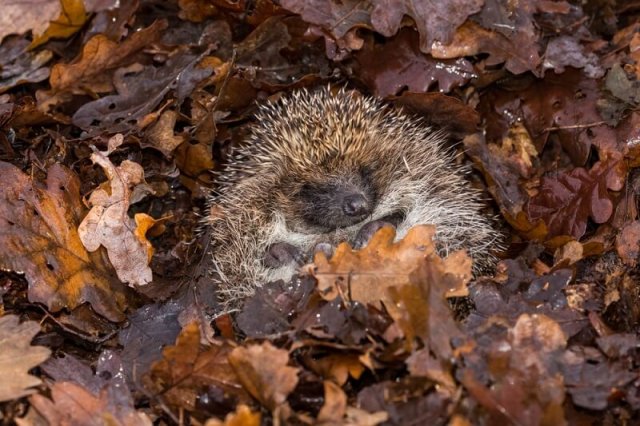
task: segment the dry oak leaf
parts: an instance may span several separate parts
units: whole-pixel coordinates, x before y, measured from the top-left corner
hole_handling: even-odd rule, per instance
[[[30,47],[34,48],[43,44],[52,38],[68,38],[82,28],[87,19],[83,0],[60,0],[61,11],[57,19],[51,21],[46,31],[42,34],[34,38]]]
[[[324,381],[324,403],[318,414],[317,421],[321,423],[334,424],[340,424],[346,414],[347,404],[347,396],[340,386],[331,381]]]
[[[108,157],[111,150],[104,151],[96,151],[91,156],[91,160],[102,167],[109,180],[110,191],[100,188],[96,189],[89,198],[89,203],[93,206],[78,228],[78,234],[86,249],[92,252],[97,250],[101,245],[105,247],[109,258],[120,280],[131,285],[145,285],[152,281],[152,272],[149,265],[153,252],[153,248],[145,236],[146,231],[155,223],[152,217],[142,213],[136,214],[135,219],[131,219],[128,215],[133,187],[144,182],[144,171],[140,165],[126,159],[118,166],[113,165]],[[116,135],[112,140],[116,138],[122,139],[122,135]]]
[[[60,63],[53,66],[51,71],[50,80],[51,90],[37,92],[38,103],[41,110],[47,110],[51,104],[55,104],[61,101],[58,95],[62,92],[68,92],[80,94],[90,93],[91,94],[108,92],[113,90],[113,84],[111,80],[111,76],[108,71],[127,64],[132,55],[157,40],[162,32],[167,26],[167,21],[159,20],[146,28],[135,32],[127,39],[120,43],[112,41],[102,34],[95,35],[84,45],[79,57],[69,64]]]
[[[72,172],[57,163],[48,170],[46,188],[41,187],[16,167],[8,163],[0,162],[0,173],[3,183],[0,187],[0,244],[3,248],[3,253],[0,257],[0,268],[24,273],[29,285],[28,295],[31,302],[44,303],[52,312],[65,308],[72,309],[88,301],[95,311],[112,321],[124,320],[122,312],[126,305],[125,289],[115,277],[112,270],[103,262],[101,253],[90,254],[84,249],[76,228],[85,212],[80,200],[80,181]]]
[[[78,384],[70,382],[55,382],[51,388],[51,396],[53,401],[41,395],[35,395],[30,398],[30,402],[43,417],[47,420],[49,425],[88,426],[101,426],[105,425],[122,426],[152,426],[152,421],[146,414],[118,404],[117,397],[111,396],[105,388],[98,397]]]
[[[403,286],[412,282],[411,274],[427,259],[433,260],[438,259],[433,241],[435,227],[431,225],[419,225],[411,229],[402,240],[394,243],[395,231],[392,227],[384,227],[375,233],[368,245],[361,250],[355,251],[346,243],[340,244],[329,261],[322,252],[315,253],[314,262],[315,267],[311,272],[318,281],[318,288],[325,299],[332,300],[340,294],[349,295],[351,299],[365,304],[383,301],[388,309],[393,309],[394,304],[387,292],[387,288]],[[464,282],[459,286],[449,289],[448,297],[466,296],[466,282],[471,278],[471,260],[461,251],[450,256],[451,260],[444,262],[452,274],[462,277]]]
[[[157,122],[154,123],[146,132],[146,136],[149,140],[148,146],[150,146],[160,151],[166,157],[171,157],[174,150],[186,140],[185,135],[176,135],[174,132],[174,128],[177,120],[178,114],[176,111],[170,110],[165,110],[160,116]]]
[[[224,421],[221,421],[217,419],[208,419],[204,426],[261,426],[261,416],[260,412],[252,412],[248,406],[244,404],[238,404],[235,412],[227,414]]]
[[[51,353],[48,348],[30,345],[31,340],[40,330],[39,323],[32,321],[19,322],[19,317],[15,315],[7,315],[0,318],[0,378],[0,402],[13,400],[35,392],[32,388],[41,384],[41,380],[29,374],[28,371],[48,359]]]
[[[636,220],[625,224],[620,231],[615,242],[616,251],[625,264],[633,267],[637,264],[640,253],[640,221]]]
[[[250,398],[242,388],[228,358],[232,348],[228,343],[221,343],[207,347],[200,345],[200,331],[198,323],[193,322],[184,327],[177,339],[175,345],[166,347],[163,351],[163,358],[153,364],[150,371],[143,379],[146,387],[162,397],[169,405],[192,411],[196,409],[197,397],[211,387],[216,387],[231,395],[238,397],[242,401],[249,402]]]
[[[541,218],[545,223],[549,232],[549,237],[568,235],[578,239],[582,237],[586,230],[587,221],[590,217],[596,223],[600,224],[606,222],[612,215],[614,206],[608,190],[617,191],[622,189],[626,175],[626,166],[619,155],[598,162],[589,170],[579,167],[567,172],[561,172],[554,176],[546,176],[542,178],[538,194],[530,199],[527,206],[528,217],[533,221]]]
[[[60,0],[6,0],[2,2],[2,13],[0,13],[0,41],[9,34],[22,34],[31,30],[34,36],[42,34],[48,26],[50,22],[60,15],[61,9]]]
[[[285,403],[288,396],[294,389],[298,382],[298,368],[288,366],[289,358],[288,351],[274,347],[270,342],[266,341],[261,344],[235,348],[229,355],[229,362],[234,369],[240,381],[246,390],[263,405],[272,411]]]

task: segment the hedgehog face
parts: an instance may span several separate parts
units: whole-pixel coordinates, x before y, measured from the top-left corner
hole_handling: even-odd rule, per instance
[[[329,231],[350,226],[364,221],[370,216],[376,205],[376,194],[368,173],[364,170],[356,170],[350,169],[337,174],[333,166],[330,173],[328,169],[321,169],[308,174],[302,179],[292,179],[290,187],[292,192],[288,195],[290,211],[290,226],[301,232],[313,232],[318,230]]]

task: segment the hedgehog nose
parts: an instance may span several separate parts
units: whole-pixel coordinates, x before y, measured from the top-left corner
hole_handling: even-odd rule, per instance
[[[354,194],[352,195],[346,196],[343,200],[342,208],[344,213],[348,216],[361,216],[365,214],[369,213],[369,204],[367,200],[363,195],[359,194]]]

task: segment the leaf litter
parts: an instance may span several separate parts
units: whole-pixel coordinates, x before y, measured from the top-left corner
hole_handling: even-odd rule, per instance
[[[640,422],[639,339],[639,144],[640,8],[637,2],[461,0],[439,2],[299,0],[241,2],[192,0],[158,1],[35,0],[6,2],[0,21],[0,371],[0,419],[19,424],[204,424],[208,425],[309,424],[449,424],[453,425],[634,424]],[[450,134],[457,162],[470,167],[469,180],[491,200],[487,213],[501,220],[507,243],[494,270],[473,278],[470,259],[463,251],[439,258],[432,241],[433,227],[418,226],[397,242],[391,228],[382,228],[361,251],[342,244],[330,259],[321,253],[290,280],[264,284],[236,313],[220,316],[200,225],[212,179],[230,148],[242,140],[258,103],[298,88],[331,84],[378,96]]]

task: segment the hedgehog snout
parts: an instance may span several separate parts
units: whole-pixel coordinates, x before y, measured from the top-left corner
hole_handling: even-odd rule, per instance
[[[371,204],[364,195],[357,193],[356,194],[348,195],[343,198],[342,209],[345,215],[352,217],[357,217],[367,215],[371,213],[372,209]]]

